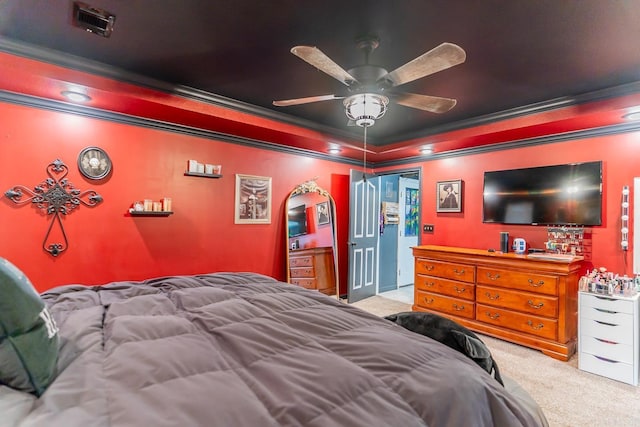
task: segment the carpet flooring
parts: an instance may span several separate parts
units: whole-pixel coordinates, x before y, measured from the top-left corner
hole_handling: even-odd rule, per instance
[[[582,371],[578,369],[578,358],[576,354],[567,362],[558,361],[538,351],[497,339],[479,334],[481,338],[490,349],[503,375],[515,380],[535,399],[542,408],[551,427],[640,427],[640,387],[636,387]],[[379,296],[374,296],[352,304],[379,317],[403,311],[411,311],[411,304],[389,299]]]

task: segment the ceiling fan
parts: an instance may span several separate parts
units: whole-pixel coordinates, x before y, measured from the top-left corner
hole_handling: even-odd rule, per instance
[[[456,99],[410,93],[395,92],[393,88],[463,63],[467,57],[465,51],[457,45],[445,42],[390,72],[379,66],[369,64],[369,54],[379,46],[379,40],[372,36],[359,41],[357,46],[365,52],[365,64],[346,71],[315,46],[295,46],[290,50],[293,54],[344,84],[352,95],[340,96],[333,94],[274,101],[273,105],[283,107],[332,100],[342,100],[348,117],[359,126],[370,126],[383,115],[390,98],[395,103],[404,106],[434,113],[445,113],[456,105]],[[364,110],[373,106],[373,110],[365,114]]]

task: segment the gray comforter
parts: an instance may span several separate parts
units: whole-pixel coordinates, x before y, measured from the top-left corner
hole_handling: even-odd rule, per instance
[[[167,277],[139,282],[116,282],[101,287],[67,286],[51,290],[43,296],[60,328],[61,349],[56,380],[40,398],[0,386],[0,425],[35,426],[202,426],[254,427],[273,426],[536,426],[542,423],[519,396],[512,394],[469,359],[446,346],[332,298],[252,273],[219,273],[207,275]]]

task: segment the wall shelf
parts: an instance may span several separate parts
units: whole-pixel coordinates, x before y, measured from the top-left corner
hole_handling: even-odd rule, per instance
[[[173,214],[173,212],[171,211],[135,211],[131,209],[130,208],[129,212],[131,216],[137,216],[158,217],[166,217]]]
[[[192,176],[209,178],[213,178],[215,179],[220,178],[223,176],[220,174],[210,174],[194,172],[189,172],[187,171],[183,174],[186,176]]]

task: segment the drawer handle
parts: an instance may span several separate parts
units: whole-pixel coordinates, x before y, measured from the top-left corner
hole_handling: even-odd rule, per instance
[[[595,337],[594,338],[594,339],[600,342],[602,342],[608,344],[616,345],[620,344],[620,343],[612,341],[599,338]]]
[[[492,314],[489,312],[485,312],[486,316],[490,318],[490,319],[497,320],[500,316],[500,314],[498,313]]]
[[[454,286],[454,290],[459,294],[465,292],[466,290],[466,288],[459,288],[456,286]]]
[[[604,322],[595,320],[595,322],[603,325],[610,326],[619,326],[619,325],[611,323]]]
[[[457,275],[461,275],[465,274],[465,270],[464,269],[460,270],[456,269],[453,269],[453,273]]]
[[[618,312],[609,310],[602,309],[598,308],[593,308],[597,311],[609,314],[618,314]]]
[[[432,287],[436,284],[433,282],[425,282],[425,284],[424,282],[425,286],[430,287]]]
[[[527,325],[531,327],[531,328],[535,330],[539,330],[543,328],[544,326],[544,324],[540,323],[538,325],[534,325],[532,321],[530,320],[528,320],[527,323]]]
[[[458,306],[458,305],[454,303],[453,306],[454,310],[459,311],[463,311],[465,310],[465,306],[464,305]]]
[[[432,298],[426,298],[425,296],[424,301],[424,302],[428,304],[432,304],[434,301],[434,299]]]
[[[428,271],[432,271],[434,269],[434,265],[425,265],[425,269]]]
[[[595,357],[600,360],[611,363],[618,363],[620,362],[610,359],[609,359],[599,356],[594,355],[594,357]]]
[[[494,295],[496,296],[492,296],[489,292],[485,292],[485,295],[489,298],[487,299],[494,300],[498,300],[500,296],[499,295],[499,294]]]
[[[498,274],[492,275],[491,273],[487,272],[486,275],[490,280],[498,280],[500,278],[500,274]]]
[[[535,287],[539,287],[545,284],[543,280],[539,280],[537,283],[532,280],[533,279],[528,279],[528,283],[532,286]]]
[[[543,307],[544,305],[544,303],[534,304],[532,300],[528,300],[527,303],[530,306],[535,309],[539,309]]]

